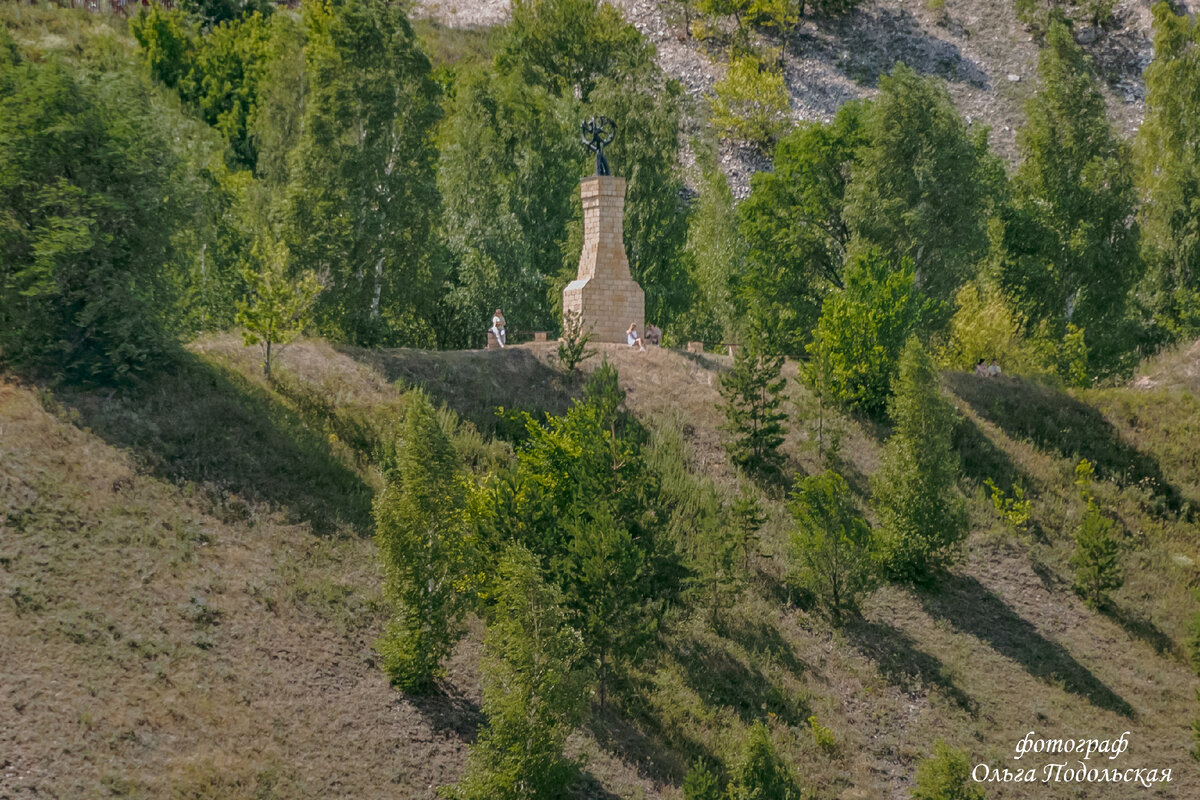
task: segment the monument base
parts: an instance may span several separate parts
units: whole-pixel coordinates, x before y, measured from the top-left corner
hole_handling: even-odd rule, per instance
[[[594,342],[626,343],[626,331],[631,324],[636,324],[639,335],[644,334],[644,292],[634,280],[608,280],[594,277],[572,281],[564,290],[563,301],[564,310],[578,311],[585,331],[590,331]]]

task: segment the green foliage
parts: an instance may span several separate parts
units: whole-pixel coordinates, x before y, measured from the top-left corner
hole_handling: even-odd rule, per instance
[[[889,411],[895,427],[884,448],[880,468],[872,477],[872,502],[882,527],[885,569],[894,580],[922,582],[931,578],[933,572],[951,562],[957,546],[968,534],[968,518],[964,502],[958,491],[959,461],[951,443],[956,411],[940,394],[938,373],[929,355],[915,338],[909,339],[902,354],[897,388]]]
[[[817,377],[822,381],[822,398],[843,408],[877,418],[881,417],[887,405],[905,341],[909,336],[924,329],[939,307],[917,291],[911,263],[905,261],[895,272],[879,250],[865,250],[852,255],[845,272],[845,290],[827,295],[809,350],[813,361],[808,373],[811,386]]]
[[[652,58],[650,46],[634,27],[623,19],[615,7],[597,0],[514,0],[508,25],[496,59],[497,66],[501,72],[518,74],[524,83],[544,87],[559,96],[578,94],[586,103],[601,77],[634,74],[644,70]]]
[[[717,165],[715,155],[710,148],[697,147],[697,159],[700,170],[699,195],[689,221],[686,244],[687,262],[691,280],[697,290],[693,305],[687,317],[672,331],[678,340],[728,341],[737,339],[740,326],[732,303],[734,282],[743,271],[745,244],[739,232],[732,193],[724,174]]]
[[[600,365],[589,375],[584,388],[584,401],[598,409],[603,424],[608,428],[614,437],[626,430],[623,423],[618,432],[618,421],[624,423],[628,421],[628,413],[623,413],[621,407],[625,398],[625,391],[620,388],[618,371],[608,361],[605,354]]]
[[[729,800],[801,800],[801,790],[790,768],[777,753],[769,730],[763,722],[755,722],[749,729],[739,761],[732,770],[729,788]]]
[[[1011,533],[1018,534],[1027,532],[1032,518],[1032,502],[1026,498],[1023,488],[1019,485],[1013,485],[1013,496],[1009,496],[989,478],[984,481],[990,492],[993,505],[998,515]]]
[[[1058,353],[1058,372],[1070,385],[1085,388],[1091,385],[1089,366],[1089,349],[1086,342],[1084,330],[1076,326],[1072,323],[1068,323]]]
[[[1174,12],[1169,3],[1161,2],[1154,6],[1154,58],[1144,72],[1146,87],[1146,112],[1137,140],[1139,191],[1144,198],[1140,208],[1143,253],[1147,266],[1146,290],[1148,303],[1162,323],[1177,337],[1193,337],[1200,333],[1200,241],[1200,101],[1194,90],[1200,83],[1200,22]]]
[[[779,478],[785,455],[779,450],[785,438],[786,412],[781,410],[786,379],[781,376],[783,357],[768,355],[755,345],[748,345],[738,349],[732,370],[721,377],[720,392],[725,402],[722,407],[726,420],[722,428],[729,435],[725,447],[734,463],[755,477],[769,481]]]
[[[970,371],[980,359],[997,359],[1007,374],[1037,374],[1055,368],[1055,355],[1048,355],[1038,342],[1027,340],[1023,333],[1026,321],[1023,315],[1015,311],[999,289],[989,283],[971,282],[961,288],[955,296],[955,311],[950,321],[947,341],[939,354],[939,361],[948,368]]]
[[[595,354],[595,350],[588,347],[592,336],[591,331],[584,331],[580,312],[572,310],[565,310],[563,317],[562,332],[558,342],[557,355],[561,368],[568,373],[573,372],[577,369],[580,363]]]
[[[170,88],[176,89],[183,100],[195,107],[205,121],[222,133],[230,144],[230,164],[245,168],[254,168],[257,156],[250,134],[259,91],[268,65],[270,26],[262,14],[255,12],[239,17],[226,17],[202,34],[193,30],[186,16],[178,9],[168,10],[151,5],[130,22],[130,27],[139,45],[139,53],[154,77]]]
[[[249,297],[238,302],[236,322],[244,328],[243,337],[247,347],[258,343],[262,348],[264,356],[263,368],[266,375],[271,376],[272,347],[289,342],[306,327],[311,308],[322,288],[312,272],[306,272],[294,280],[289,277],[287,265],[289,255],[285,244],[277,242],[265,244],[259,258],[264,262],[261,272],[247,268],[244,277],[250,291]]]
[[[434,181],[435,147],[431,133],[440,116],[439,91],[402,8],[380,0],[332,5],[306,4],[304,14],[307,41],[304,50],[307,91],[300,138],[291,156],[294,165],[287,191],[283,230],[297,268],[313,270],[327,284],[314,312],[318,328],[327,337],[360,345],[432,343],[429,319],[440,294],[430,257],[430,234],[440,206]]]
[[[1075,571],[1075,589],[1090,607],[1099,608],[1105,603],[1107,591],[1123,586],[1123,575],[1119,561],[1120,547],[1115,535],[1117,523],[1103,514],[1095,502],[1089,502],[1083,518],[1075,533],[1076,547],[1070,563]]]
[[[839,747],[835,734],[831,729],[821,724],[816,715],[811,715],[807,721],[814,741],[821,750],[829,755],[833,755],[838,751]]]
[[[1074,470],[1075,477],[1073,483],[1076,487],[1085,503],[1091,505],[1095,499],[1092,488],[1095,474],[1094,465],[1086,458],[1079,461]]]
[[[655,483],[642,458],[639,428],[618,417],[613,401],[620,395],[599,385],[606,382],[602,376],[590,387],[588,401],[577,403],[562,417],[549,417],[543,426],[527,417],[528,440],[518,456],[516,469],[482,489],[481,535],[497,549],[507,541],[520,542],[537,554],[550,569],[548,576],[561,588],[573,623],[582,631],[589,660],[599,670],[602,698],[611,679],[642,659],[657,636],[659,624],[668,606],[678,597],[680,583],[686,576],[672,542],[666,534],[667,513],[659,505]]]
[[[143,369],[166,350],[177,327],[176,302],[183,278],[175,236],[190,220],[195,199],[186,164],[176,151],[171,117],[147,84],[125,69],[102,74],[74,68],[56,59],[25,63],[11,47],[0,55],[0,359],[69,378],[109,381]]]
[[[1018,19],[1031,30],[1044,36],[1052,25],[1068,21],[1093,25],[1099,27],[1105,27],[1111,24],[1114,18],[1113,14],[1117,0],[1015,0],[1014,7]]]
[[[938,740],[934,745],[934,751],[932,757],[922,760],[918,765],[915,783],[912,792],[912,800],[985,800],[985,795],[981,787],[974,783],[971,778],[971,765],[967,755],[964,751],[949,747],[944,741]]]
[[[525,84],[519,77],[478,70],[460,76],[443,130],[437,183],[446,205],[442,225],[444,242],[455,265],[454,286],[446,300],[451,317],[439,335],[439,346],[468,346],[483,326],[484,312],[496,307],[505,308],[507,320],[523,329],[553,329],[556,323],[547,296],[548,281],[563,272],[567,225],[572,217],[571,196],[577,194],[580,165],[577,106],[573,98],[559,98],[544,88]]]
[[[408,396],[403,425],[393,455],[385,465],[386,486],[375,503],[376,540],[385,575],[385,593],[395,612],[378,646],[391,681],[406,691],[420,692],[430,690],[461,631],[461,618],[467,607],[468,595],[464,582],[470,555],[464,515],[465,501],[459,459],[430,402],[424,394],[416,390]]]
[[[726,796],[724,792],[720,775],[708,762],[702,760],[694,763],[690,766],[682,784],[682,789],[684,800],[725,800]]]
[[[751,194],[738,207],[738,228],[746,243],[746,266],[737,297],[739,314],[752,317],[753,327],[764,332],[772,346],[784,353],[800,354],[818,317],[823,300],[830,292],[844,288],[842,272],[850,232],[843,219],[846,185],[859,148],[865,143],[864,120],[869,106],[857,101],[842,105],[831,124],[804,123],[780,140],[775,152],[773,170],[757,172],[751,179]]]
[[[792,494],[790,507],[795,523],[791,536],[791,552],[800,584],[814,595],[829,612],[835,624],[840,626],[845,612],[856,613],[860,598],[874,589],[876,582],[876,543],[869,525],[855,505],[848,485],[840,475],[828,470],[821,474],[807,477],[797,482]]]
[[[253,14],[270,15],[274,7],[270,0],[182,0],[179,4],[181,8],[198,17],[207,25],[215,25],[219,23],[234,21],[242,17]]]
[[[587,707],[585,652],[583,641],[562,605],[563,596],[555,586],[542,578],[535,555],[519,545],[510,545],[497,567],[483,661],[483,709],[488,721],[469,753],[465,774],[457,786],[443,790],[447,796],[461,800],[526,800],[531,797],[562,797],[577,775],[578,765],[562,754],[566,737],[580,724]]]
[[[1190,618],[1184,643],[1184,649],[1190,665],[1194,673],[1200,676],[1200,611],[1195,611]]]
[[[157,4],[152,4],[130,20],[129,28],[138,43],[141,57],[148,67],[152,76],[170,88],[178,88],[181,82],[188,77],[193,67],[197,34],[192,28],[186,14],[180,9],[169,9]]]
[[[872,101],[866,123],[867,144],[859,150],[851,181],[846,189],[845,221],[854,239],[879,248],[894,264],[905,258],[912,260],[917,287],[933,298],[949,301],[956,289],[972,278],[987,248],[986,221],[1002,171],[986,148],[986,130],[969,130],[940,81],[924,77],[901,64],[880,80],[880,94]]]
[[[750,55],[732,59],[724,76],[714,87],[714,96],[711,102],[711,123],[721,137],[768,149],[787,129],[790,123],[790,102],[782,70]]]
[[[767,520],[767,515],[753,495],[744,490],[732,503],[730,511],[734,525],[734,538],[735,546],[742,551],[742,570],[748,570],[751,553],[758,551],[759,539],[758,533]]]
[[[1012,181],[1013,206],[1005,210],[994,235],[1000,260],[999,273],[1002,289],[1032,326],[1046,320],[1055,335],[1061,336],[1068,322],[1087,329],[1110,363],[1123,344],[1117,339],[1128,293],[1141,272],[1137,227],[1131,223],[1136,208],[1130,148],[1112,131],[1099,81],[1091,65],[1064,24],[1051,25],[1039,63],[1040,87],[1026,107],[1027,121],[1017,136],[1022,160]]]

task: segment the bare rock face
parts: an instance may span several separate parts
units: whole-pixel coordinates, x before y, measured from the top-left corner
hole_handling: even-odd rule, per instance
[[[626,184],[625,178],[598,175],[584,179],[580,185],[584,220],[584,239],[577,277],[564,290],[563,312],[579,312],[583,330],[591,332],[594,341],[624,343],[629,324],[636,324],[639,335],[644,329],[644,292],[632,278],[623,240],[623,212]]]

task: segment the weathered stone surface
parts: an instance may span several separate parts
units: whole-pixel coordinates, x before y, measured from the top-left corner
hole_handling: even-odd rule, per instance
[[[584,330],[591,330],[594,341],[623,343],[630,323],[636,324],[639,332],[644,331],[644,292],[631,277],[623,239],[623,209],[626,183],[623,178],[610,176],[593,176],[582,180],[581,190],[584,218],[584,241],[577,276],[564,290],[563,310],[580,312]]]

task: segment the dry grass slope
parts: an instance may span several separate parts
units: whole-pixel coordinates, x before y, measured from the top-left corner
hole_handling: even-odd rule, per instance
[[[580,390],[581,378],[558,372],[551,344],[489,352],[356,351],[310,341],[283,350],[278,384],[262,381],[255,353],[225,335],[195,342],[170,374],[129,392],[53,392],[9,378],[0,387],[0,749],[0,796],[224,798],[363,797],[433,798],[437,785],[455,780],[478,726],[477,627],[456,653],[443,694],[420,701],[390,689],[370,648],[383,620],[367,509],[377,484],[368,456],[403,408],[405,388],[419,385],[489,434],[513,433],[493,407],[562,410]],[[1195,506],[1200,445],[1171,435],[1178,423],[1200,424],[1196,395],[1184,389],[1106,389],[1071,394],[1013,378],[985,383],[949,374],[945,384],[965,415],[958,434],[975,527],[962,566],[934,592],[886,587],[868,602],[863,619],[835,632],[815,613],[786,601],[783,506],[765,498],[772,516],[753,580],[716,631],[703,612],[679,609],[660,659],[632,677],[612,711],[597,715],[571,744],[588,762],[580,797],[674,797],[689,762],[698,756],[731,757],[750,722],[768,718],[777,742],[818,798],[905,798],[916,764],[939,736],[970,751],[973,760],[1003,765],[1026,730],[1059,736],[1132,734],[1127,765],[1173,768],[1174,780],[1153,796],[1195,797],[1187,722],[1200,713],[1179,647],[1198,578],[1195,527],[1163,498]],[[728,357],[600,347],[619,369],[630,408],[652,428],[677,428],[685,434],[689,467],[731,492],[738,483],[720,448],[717,383]],[[1070,592],[1069,535],[1083,508],[1071,483],[1075,458],[1098,458],[1098,497],[1124,522],[1126,583],[1103,614],[1090,611]],[[1005,531],[978,486],[988,476],[1025,485],[1034,500],[1035,532],[1018,538]],[[877,463],[880,432],[843,418],[826,421],[841,432],[843,468],[861,492]],[[789,457],[798,471],[816,470],[814,402],[793,382]],[[1092,786],[1085,795],[1051,785],[1038,797],[1126,797],[1123,787]],[[836,736],[833,747],[817,744],[807,724],[812,714]],[[997,785],[994,798],[1028,797],[1027,791]]]

